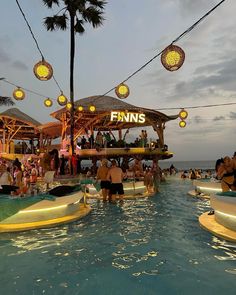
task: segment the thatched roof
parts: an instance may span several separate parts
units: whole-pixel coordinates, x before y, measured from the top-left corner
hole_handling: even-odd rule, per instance
[[[151,125],[149,121],[156,122],[160,121],[165,122],[178,118],[178,115],[169,116],[160,112],[151,109],[135,106],[124,101],[110,96],[91,96],[75,101],[75,109],[79,106],[83,106],[85,110],[81,113],[75,112],[75,117],[78,118],[76,127],[79,129],[84,126],[95,118],[100,118],[100,122],[93,123],[93,126],[100,129],[100,130],[104,129],[105,131],[108,122],[110,121],[109,116],[110,111],[124,111],[145,113],[147,120],[145,124],[142,124],[142,126],[146,126]],[[55,118],[62,121],[62,115],[66,115],[69,119],[70,113],[65,107],[51,114]],[[142,127],[137,123],[128,123],[126,124],[122,123],[122,128]],[[120,129],[120,123],[115,122],[113,126],[109,124],[110,129]],[[95,113],[91,113],[88,109],[90,105],[95,105],[96,109]]]
[[[41,125],[42,124],[31,117],[24,113],[19,110],[20,109],[14,108],[12,108],[0,113],[0,118],[2,117],[6,117],[18,120],[19,121],[23,122],[34,127]]]
[[[41,132],[45,135],[51,138],[56,138],[61,136],[62,128],[62,123],[57,121],[58,122],[50,122],[43,124],[38,127]]]

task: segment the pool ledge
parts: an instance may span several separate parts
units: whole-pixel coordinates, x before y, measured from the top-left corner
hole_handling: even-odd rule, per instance
[[[206,212],[199,216],[199,222],[201,227],[206,230],[210,232],[216,236],[224,239],[228,241],[236,242],[236,231],[231,230],[223,226],[215,221],[215,215],[208,215],[209,212]]]
[[[81,205],[78,211],[74,212],[73,214],[54,219],[52,219],[44,221],[33,222],[29,223],[9,224],[1,224],[0,227],[0,233],[25,231],[28,230],[36,229],[53,227],[58,225],[63,224],[69,223],[77,220],[80,219],[90,213],[91,209],[91,208],[88,204],[85,206]]]

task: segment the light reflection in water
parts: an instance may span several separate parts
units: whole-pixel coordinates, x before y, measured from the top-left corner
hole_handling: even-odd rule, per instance
[[[14,292],[26,277],[24,273],[26,264],[22,265],[22,260],[27,261],[28,265],[36,259],[39,264],[34,266],[34,273],[27,272],[33,284],[31,288],[35,290],[35,294],[49,293],[54,294],[75,294],[75,289],[78,294],[83,287],[90,288],[90,294],[97,294],[97,287],[106,283],[107,277],[116,275],[116,281],[124,282],[125,287],[130,288],[133,281],[133,289],[141,279],[149,289],[141,294],[154,294],[159,288],[153,289],[157,280],[161,285],[161,279],[169,281],[174,285],[178,286],[178,276],[188,277],[190,284],[197,288],[197,280],[204,284],[206,276],[211,284],[207,292],[212,290],[212,286],[221,283],[215,280],[214,273],[225,275],[224,279],[230,277],[235,278],[236,270],[232,262],[236,261],[236,245],[213,237],[199,227],[198,217],[201,213],[209,210],[209,201],[187,197],[187,189],[182,184],[170,184],[166,183],[161,189],[162,193],[148,200],[125,201],[123,206],[99,203],[95,202],[90,216],[77,222],[52,229],[38,230],[7,236],[7,242],[1,239],[0,244],[1,251],[7,253],[7,264],[10,259],[14,269],[10,272],[15,285]],[[92,290],[90,286],[94,283],[96,287]],[[108,280],[110,284],[113,284],[112,280]],[[152,284],[148,283],[153,279]]]

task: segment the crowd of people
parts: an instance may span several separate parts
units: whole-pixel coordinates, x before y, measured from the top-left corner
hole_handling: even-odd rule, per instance
[[[134,181],[143,180],[148,192],[158,191],[159,184],[163,179],[163,174],[159,166],[157,161],[154,160],[152,166],[146,166],[139,160],[136,158],[132,164],[122,168],[118,167],[116,160],[111,160],[111,165],[109,168],[107,159],[103,159],[100,166],[97,171],[96,178],[97,181],[101,181],[101,186],[103,198],[103,202],[109,200],[115,203],[116,197],[118,193],[120,201],[123,201],[124,190],[123,189],[123,184],[122,184],[124,180],[132,180]]]
[[[192,180],[206,178],[211,178],[212,176],[212,171],[209,169],[205,172],[204,173],[202,169],[192,169],[191,167],[191,169],[187,171],[187,170],[182,171],[180,175],[180,176],[182,179],[186,179],[187,178]]]
[[[11,186],[12,192],[17,195],[29,193],[34,189],[39,175],[43,176],[42,175],[42,167],[38,165],[38,161],[27,161],[22,163],[16,158],[13,162],[2,160],[0,162],[0,185],[4,191],[3,187],[6,186],[6,187]],[[6,188],[6,193],[8,193],[8,188]]]
[[[96,177],[97,181],[101,181],[101,187],[104,201],[109,200],[114,201],[117,193],[122,201],[124,193],[122,183],[124,180],[143,181],[146,187],[148,192],[158,191],[160,182],[165,180],[165,176],[174,175],[179,171],[172,165],[167,169],[161,169],[156,160],[152,160],[152,165],[148,165],[137,158],[132,163],[124,162],[119,166],[117,160],[112,160],[109,167],[109,162],[106,158],[101,161],[101,165],[97,168],[96,164],[90,168],[81,168],[81,162],[75,152],[71,157],[67,158],[62,154],[60,158],[56,149],[44,154],[43,158],[30,159],[20,162],[17,158],[13,162],[0,159],[0,185],[9,185],[17,187],[16,194],[26,193],[30,191],[34,188],[38,178],[44,176],[45,171],[55,171],[55,177],[63,177],[67,175],[75,176],[82,172],[88,177]],[[236,151],[232,158],[226,156],[217,160],[215,167],[216,177],[221,183],[223,191],[236,190]],[[204,172],[200,169],[191,169],[188,171],[182,171],[179,176],[183,179],[188,178],[192,180],[204,178],[210,178],[214,176],[211,170]]]
[[[183,180],[184,179],[188,178],[192,180],[206,178],[210,178],[214,181],[218,181],[221,182],[222,191],[224,192],[229,191],[236,191],[236,151],[232,157],[232,159],[230,156],[226,156],[217,160],[215,166],[215,173],[211,170],[207,170],[204,174],[201,169],[191,169],[188,171],[186,170],[181,172],[180,176]]]
[[[110,163],[111,167],[107,164],[110,162],[106,159],[102,159],[100,168],[95,165],[94,169],[91,167],[81,168],[79,159],[75,152],[71,157],[67,158],[62,154],[60,158],[57,150],[53,150],[50,152],[44,154],[42,158],[29,158],[20,162],[17,157],[13,162],[2,159],[0,159],[0,186],[12,186],[16,187],[15,194],[20,195],[24,195],[32,192],[38,179],[43,177],[46,171],[55,171],[55,176],[57,179],[70,176],[76,176],[81,173],[85,174],[88,177],[95,177],[101,181],[101,187],[104,201],[106,201],[109,195],[113,202],[117,193],[120,197],[120,200],[123,200],[123,189],[121,185],[124,180],[131,180],[135,181],[139,180],[143,180],[149,192],[154,190],[158,191],[159,182],[163,179],[163,174],[159,166],[157,161],[153,161],[152,167],[144,164],[140,160],[136,159],[130,164],[123,162],[119,167],[116,160],[112,160]]]
[[[78,137],[77,146],[82,149],[101,148],[127,147],[149,147],[151,142],[155,147],[160,147],[160,145],[159,140],[153,141],[150,140],[152,139],[148,139],[148,135],[146,130],[141,130],[140,136],[136,138],[134,142],[127,143],[125,139],[127,134],[130,132],[127,130],[122,139],[117,140],[111,131],[107,132],[97,131],[95,138],[93,134],[89,134]]]

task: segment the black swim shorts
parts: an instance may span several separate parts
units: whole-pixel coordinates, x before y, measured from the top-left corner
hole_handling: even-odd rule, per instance
[[[111,183],[110,188],[110,193],[113,195],[117,194],[122,195],[124,194],[123,185],[122,183]]]
[[[101,187],[101,189],[110,189],[110,181],[101,181],[100,185]]]

